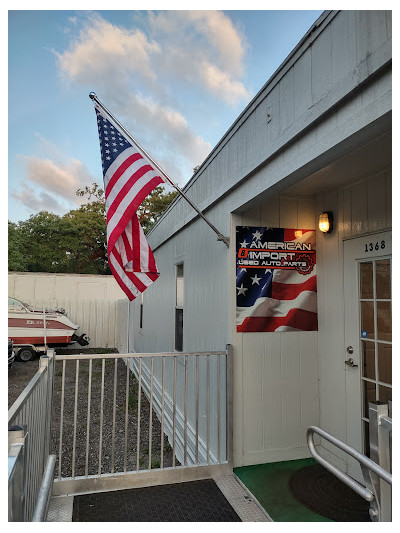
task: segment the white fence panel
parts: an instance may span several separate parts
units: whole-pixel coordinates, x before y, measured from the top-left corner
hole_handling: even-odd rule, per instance
[[[114,279],[107,276],[88,276],[24,273],[9,273],[9,296],[14,297],[36,307],[64,308],[68,316],[74,323],[79,325],[78,335],[84,333],[88,335],[90,339],[89,348],[116,348],[121,352],[128,352],[127,339],[128,333],[128,301],[122,294]],[[76,343],[73,347],[80,347]]]

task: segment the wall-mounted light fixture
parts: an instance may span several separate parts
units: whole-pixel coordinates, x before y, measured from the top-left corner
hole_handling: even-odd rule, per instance
[[[333,213],[330,211],[329,211],[322,213],[319,217],[319,228],[321,232],[326,233],[331,233],[333,229]]]

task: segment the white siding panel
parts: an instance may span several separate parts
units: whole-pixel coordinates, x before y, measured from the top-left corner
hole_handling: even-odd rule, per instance
[[[390,228],[391,226],[392,228],[392,172],[391,168],[386,171],[385,181],[386,191],[386,206],[387,212],[386,227]]]
[[[276,107],[273,108],[273,101],[270,97],[262,101],[257,107],[253,113],[255,116],[255,161],[260,160],[260,156],[267,148],[270,138],[272,125],[272,121],[275,119],[276,124],[277,115],[272,113],[276,113]],[[271,122],[267,123],[267,113],[271,113]]]
[[[382,173],[372,177],[367,180],[367,187],[368,217],[369,225],[368,232],[375,232],[385,228],[386,226],[386,195],[385,172],[383,171]]]
[[[256,126],[257,128],[256,119],[256,112],[252,112],[247,121],[246,149],[246,157],[245,164],[243,168],[248,171],[250,170],[250,166],[252,161],[257,157],[256,140]],[[264,115],[264,126],[267,119],[266,115]],[[223,171],[220,175],[225,175]],[[263,130],[265,132],[265,125]]]
[[[374,29],[368,35],[368,44],[369,52],[372,53],[377,50],[387,41],[388,37],[386,12],[383,10],[371,10],[367,11],[368,21],[368,26]]]
[[[293,68],[294,80],[294,111],[295,119],[302,116],[312,105],[311,86],[311,51],[309,48],[295,64]]]
[[[355,15],[354,11],[339,12],[331,22],[332,42],[332,74],[333,84],[339,83],[351,70],[356,61],[355,30]]]
[[[315,202],[313,198],[309,199],[310,198],[302,198],[298,200],[298,216],[297,227],[304,229],[315,229]]]
[[[264,209],[262,205],[260,203],[251,209],[251,210],[246,216],[246,221],[245,225],[252,226],[257,226],[261,225],[261,221],[262,215]]]
[[[280,223],[279,227],[286,228],[296,228],[298,224],[298,202],[296,198],[280,197]]]
[[[283,78],[279,84],[280,104],[280,128],[282,133],[290,127],[294,121],[294,81],[293,68],[288,71],[287,75]]]
[[[261,204],[261,209],[260,226],[271,227],[279,227],[279,214],[280,210],[279,201],[276,200],[276,198],[270,198]]]
[[[268,142],[267,146],[270,147],[280,135],[280,97],[279,84],[268,94],[266,101],[267,110],[271,113],[271,120],[268,124],[267,130],[268,138]],[[262,128],[265,129],[265,126]],[[264,148],[265,151],[265,145]]]
[[[392,38],[392,13],[391,11],[387,11],[385,12],[386,18],[386,26],[388,40]]]
[[[280,449],[284,444],[282,438],[282,396],[281,369],[281,333],[275,334],[265,334],[264,338],[265,350],[263,370],[263,395],[261,401],[261,409],[264,415],[264,449]]]
[[[352,235],[360,234],[368,232],[368,214],[367,191],[367,185],[365,179],[363,181],[355,185],[351,188],[352,212]]]
[[[286,334],[280,333],[281,337],[281,376],[282,392],[282,441],[285,443],[283,447],[300,447],[302,438],[301,435],[301,407],[300,398],[301,394],[300,379],[300,365],[299,338],[300,334],[296,332],[290,332],[293,334]]]
[[[352,235],[352,217],[351,200],[352,196],[351,189],[347,188],[344,189],[342,194],[343,198],[343,218],[342,216],[343,223],[342,230],[343,238],[346,238]]]
[[[388,37],[386,15],[386,11],[369,10],[371,11],[356,11],[356,24],[357,47],[357,60],[362,61],[375,51],[377,50],[387,41]]]
[[[305,332],[299,335],[300,355],[300,376],[299,380],[300,388],[300,425],[301,445],[307,446],[306,432],[308,427],[315,424],[319,419],[319,374],[318,351],[318,332]]]
[[[312,51],[312,100],[314,104],[321,100],[325,96],[327,95],[332,86],[332,54],[331,31],[330,26],[327,26],[324,32],[320,34],[313,44]]]
[[[263,334],[244,335],[243,344],[243,387],[245,391],[243,415],[246,422],[246,429],[244,435],[244,448],[247,453],[257,452],[263,450],[263,411],[259,408],[260,400],[263,396],[263,382],[262,377],[263,373],[264,345]]]

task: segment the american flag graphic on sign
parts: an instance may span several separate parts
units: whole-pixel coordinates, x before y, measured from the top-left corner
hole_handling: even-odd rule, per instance
[[[159,274],[152,251],[146,240],[144,233],[137,216],[137,210],[144,199],[154,188],[164,181],[137,147],[132,145],[120,131],[102,114],[100,109],[96,108],[103,171],[106,205],[107,229],[107,244],[109,265],[116,280],[129,299],[133,300],[158,278]]]
[[[315,246],[315,230],[253,227],[241,226],[236,228],[236,251],[237,273],[236,277],[237,321],[237,332],[306,331],[316,331],[318,327],[317,306],[317,288]]]

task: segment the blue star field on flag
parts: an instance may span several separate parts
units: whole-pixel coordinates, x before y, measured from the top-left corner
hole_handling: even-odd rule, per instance
[[[98,127],[100,143],[101,156],[103,171],[103,175],[105,175],[109,167],[116,158],[127,148],[132,146],[124,136],[100,113],[98,109],[96,109]]]

